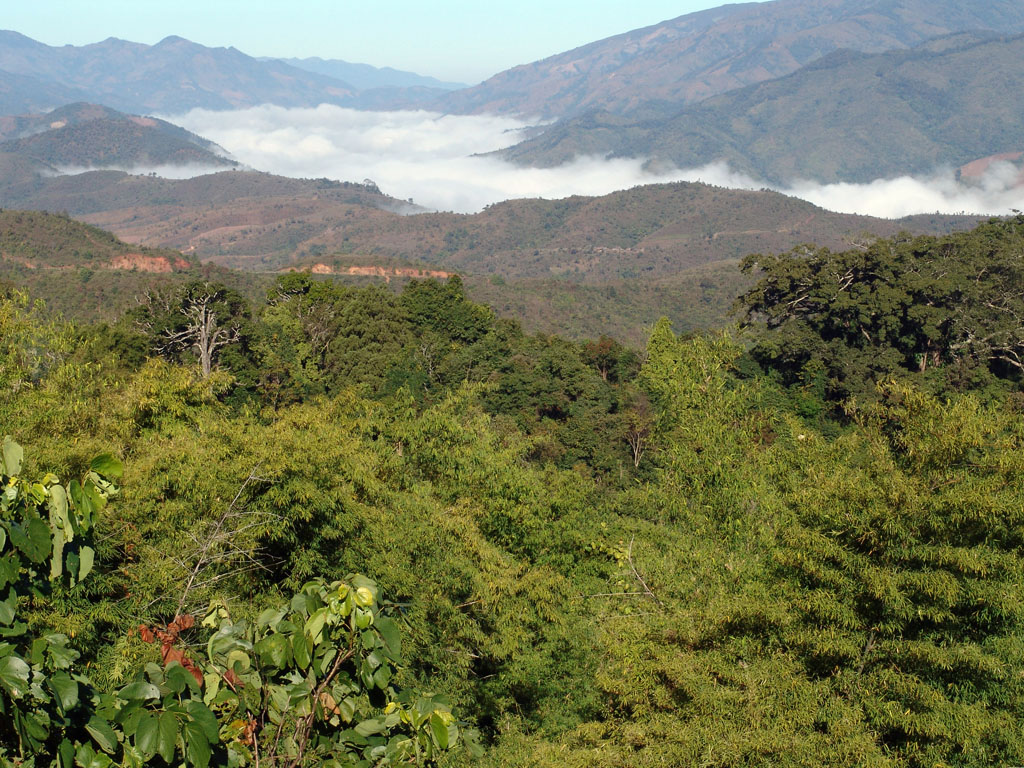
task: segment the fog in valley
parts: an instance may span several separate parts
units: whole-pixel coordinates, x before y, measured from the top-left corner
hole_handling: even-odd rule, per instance
[[[574,195],[599,195],[639,185],[677,181],[699,181],[732,188],[759,189],[771,186],[714,162],[700,168],[653,173],[645,172],[643,159],[582,158],[555,168],[524,168],[486,154],[516,144],[532,125],[510,117],[441,115],[423,111],[370,112],[323,105],[316,108],[287,108],[267,105],[238,111],[194,110],[186,114],[166,116],[170,120],[225,147],[235,159],[252,168],[293,177],[324,177],[348,181],[374,180],[385,193],[433,209],[470,213],[503,199],[527,197],[559,198]],[[953,169],[939,169],[927,177],[878,180],[867,184],[826,184],[798,181],[777,189],[834,211],[894,218],[917,213],[1005,214],[1024,207],[1024,187],[1019,186],[1021,173],[1009,163],[995,163],[981,180],[960,184]],[[148,169],[167,176],[182,176],[181,170]]]

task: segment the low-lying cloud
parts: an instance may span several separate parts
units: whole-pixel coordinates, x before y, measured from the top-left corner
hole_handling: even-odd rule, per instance
[[[166,118],[228,149],[233,158],[253,168],[288,176],[376,182],[385,193],[437,210],[475,212],[492,203],[519,197],[559,198],[574,195],[599,195],[639,185],[677,181],[701,181],[723,187],[758,189],[769,186],[716,162],[696,169],[645,171],[643,159],[580,158],[556,168],[523,168],[484,154],[519,143],[531,125],[513,118],[492,116],[445,116],[422,111],[380,112],[360,111],[325,105],[315,108],[286,108],[267,105],[233,112],[199,110]],[[778,190],[835,211],[894,218],[916,213],[1004,214],[1024,207],[1024,192],[1017,169],[1006,163],[993,165],[979,183],[959,183],[953,170],[939,171],[927,178],[896,178],[864,184],[826,184],[796,182]]]

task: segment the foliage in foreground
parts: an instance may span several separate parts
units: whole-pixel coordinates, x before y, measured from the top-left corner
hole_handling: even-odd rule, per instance
[[[139,628],[145,641],[161,640],[163,665],[150,662],[127,684],[110,693],[97,690],[78,662],[81,657],[65,634],[41,631],[24,620],[24,609],[45,604],[52,593],[73,588],[88,576],[94,565],[95,550],[87,544],[124,468],[110,454],[94,458],[85,479],[62,485],[52,473],[35,483],[22,475],[23,450],[8,437],[3,442],[0,464],[0,588],[8,588],[0,613],[0,760],[2,764],[95,768],[113,765],[272,765],[377,766],[403,764],[427,765],[460,742],[460,730],[445,698],[398,689],[391,681],[401,660],[399,626],[386,614],[375,582],[358,575],[328,584],[320,580],[307,583],[287,604],[265,610],[254,623],[233,619],[224,605],[214,605],[202,625],[209,628],[205,658],[178,647],[181,633],[196,624],[192,615],[179,616],[165,629]]]

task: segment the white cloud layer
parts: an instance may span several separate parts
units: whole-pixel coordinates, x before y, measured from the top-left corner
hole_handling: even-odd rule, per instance
[[[641,159],[578,158],[570,163],[551,169],[523,168],[492,157],[474,156],[517,144],[530,125],[512,118],[489,116],[446,116],[420,111],[384,112],[357,111],[328,105],[292,109],[267,105],[233,112],[199,110],[166,118],[226,148],[234,159],[254,168],[292,177],[323,177],[354,182],[372,178],[386,193],[433,209],[472,213],[501,200],[523,197],[559,198],[574,195],[599,195],[643,184],[697,180],[725,187],[759,189],[769,186],[714,163],[701,168],[647,173]],[[796,182],[780,190],[834,211],[894,218],[916,213],[1006,214],[1012,209],[1024,209],[1024,192],[1017,169],[1006,163],[993,165],[978,185],[960,184],[951,170],[916,179],[907,177],[862,184],[828,184]]]

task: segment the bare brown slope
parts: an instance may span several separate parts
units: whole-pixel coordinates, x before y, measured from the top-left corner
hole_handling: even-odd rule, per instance
[[[549,58],[505,71],[477,86],[449,94],[439,101],[442,108],[455,113],[507,113],[564,118],[596,107],[620,114],[646,101],[670,101],[680,106],[740,87],[785,75],[837,49],[846,48],[871,53],[910,47],[937,36],[965,30],[990,30],[1005,34],[1024,31],[1024,5],[1016,0],[776,0],[770,2],[729,5],[687,15],[600,41]]]

